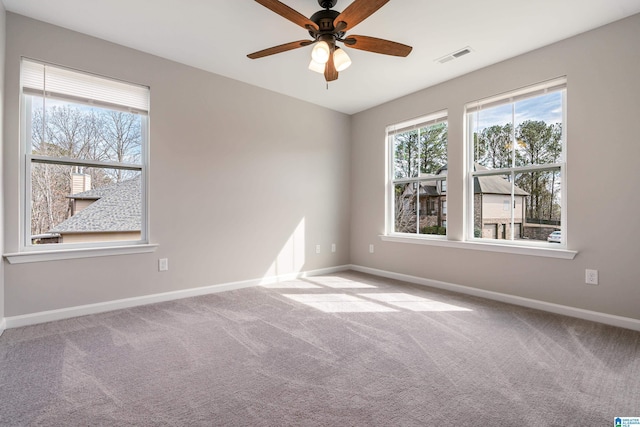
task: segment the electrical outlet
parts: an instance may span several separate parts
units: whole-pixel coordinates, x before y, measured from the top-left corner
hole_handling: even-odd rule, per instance
[[[598,285],[598,270],[586,269],[585,272],[585,283],[588,284],[594,285]]]
[[[316,253],[316,254],[320,254],[321,252],[321,247],[320,245],[316,245],[315,249]]]
[[[166,258],[162,258],[158,260],[158,270],[162,272],[163,271],[168,271],[168,259]]]
[[[332,243],[331,248],[331,252],[334,253],[336,252],[336,244],[334,243]]]
[[[374,253],[374,246],[375,245],[371,244],[369,246],[369,253]]]

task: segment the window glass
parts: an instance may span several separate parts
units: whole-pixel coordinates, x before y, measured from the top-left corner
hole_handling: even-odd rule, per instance
[[[468,218],[473,224],[473,238],[547,242],[550,234],[563,228],[562,217],[562,195],[564,191],[562,180],[564,164],[564,139],[563,126],[566,91],[564,83],[556,81],[548,87],[537,87],[529,92],[521,91],[513,95],[507,95],[501,100],[468,106],[467,121],[469,125],[468,139],[473,155],[473,161],[469,166],[471,200]]]
[[[401,233],[417,233],[416,207],[414,200],[416,183],[406,183],[404,184],[398,184],[394,185],[394,230]]]
[[[31,121],[30,125],[31,135],[31,154],[110,162],[141,164],[143,115],[103,108],[83,104],[31,95],[26,95],[28,105],[31,105]]]
[[[23,60],[23,115],[22,120],[26,166],[24,182],[24,198],[28,206],[25,221],[25,246],[36,249],[39,245],[68,244],[94,246],[98,242],[143,242],[146,238],[144,185],[146,168],[148,89],[142,92],[140,86],[130,85],[134,95],[145,94],[131,98],[126,84],[79,72]],[[96,100],[86,99],[95,92]],[[59,89],[54,93],[48,91],[54,87]]]
[[[389,199],[393,202],[390,212],[392,217],[389,228],[391,232],[427,235],[446,235],[446,213],[447,131],[446,114],[442,113],[389,127],[387,133],[389,143],[391,179],[390,187],[393,193]]]

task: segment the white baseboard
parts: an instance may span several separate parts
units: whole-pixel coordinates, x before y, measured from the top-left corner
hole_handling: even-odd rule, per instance
[[[633,330],[640,331],[640,320],[624,317],[541,301],[460,285],[356,265],[344,265],[334,267],[261,278],[156,294],[104,302],[10,317],[6,317],[0,320],[0,335],[7,329],[98,313],[167,301],[268,284],[326,274],[330,274],[350,269],[356,271],[430,287],[442,289],[485,298],[554,313],[601,323]]]
[[[302,272],[297,272],[281,275],[208,286],[135,297],[85,305],[15,316],[7,317],[0,322],[0,327],[8,329],[76,317],[155,303],[203,295],[274,283],[312,276],[335,273],[349,269],[348,265],[333,267]]]
[[[0,321],[0,336],[1,336],[7,327],[6,324],[6,318],[1,318]]]
[[[377,276],[399,280],[415,284],[427,286],[485,298],[498,301],[554,313],[624,328],[633,330],[640,331],[640,319],[629,318],[572,307],[526,298],[455,284],[427,279],[419,277],[366,267],[351,264],[350,269],[356,271],[371,274]]]

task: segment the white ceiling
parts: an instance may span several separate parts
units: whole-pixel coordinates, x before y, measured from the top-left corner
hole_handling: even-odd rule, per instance
[[[413,46],[413,52],[405,59],[346,48],[354,63],[326,88],[323,76],[308,70],[311,46],[255,60],[245,57],[249,53],[287,42],[310,38],[306,31],[252,0],[3,0],[6,10],[94,36],[346,113],[352,114],[480,68],[640,12],[640,0],[460,0],[456,1],[414,0],[392,0],[348,33],[388,39]],[[308,17],[320,9],[316,0],[280,0]],[[473,53],[442,65],[434,60],[470,45]],[[342,11],[353,0],[338,0],[335,10]]]

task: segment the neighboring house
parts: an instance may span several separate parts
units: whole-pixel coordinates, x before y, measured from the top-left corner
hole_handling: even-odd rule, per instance
[[[419,225],[420,231],[427,227],[446,227],[447,223],[446,210],[446,184],[443,186],[446,181],[432,181],[421,183],[419,187],[419,214],[420,218]],[[408,184],[402,194],[404,207],[404,212],[411,212],[412,214],[416,212],[416,205],[415,190],[418,184]],[[413,220],[409,222],[411,228],[415,231],[415,214]],[[426,175],[421,174],[420,177],[436,176],[434,175]],[[446,169],[438,172],[437,174],[446,173]],[[431,234],[438,232],[434,229]]]
[[[141,190],[140,177],[133,179],[112,184],[104,187],[81,192],[68,196],[71,204],[71,217],[51,229],[48,233],[59,235],[59,243],[77,243],[134,240],[141,240]],[[77,179],[74,175],[74,188],[77,188]],[[86,188],[86,183],[80,184]]]
[[[511,234],[511,215],[512,211],[511,200],[511,183],[499,175],[475,177],[474,182],[474,231],[476,235],[480,232],[482,238],[509,239]],[[515,204],[513,211],[514,238],[519,239],[524,235],[525,217],[525,198],[529,193],[514,185]],[[476,163],[475,171],[489,169]]]
[[[477,237],[500,239],[509,238],[511,233],[511,183],[499,175],[478,177],[474,178],[474,226]],[[447,227],[446,181],[432,181],[420,184],[419,198],[420,202],[419,212],[420,217],[419,226],[420,230],[432,228],[428,233],[437,233],[436,228]],[[514,238],[519,238],[523,235],[525,224],[525,197],[530,194],[516,186],[514,190],[515,199],[514,218]],[[410,212],[415,212],[415,186],[409,183],[403,193],[404,204],[408,207]],[[446,175],[448,166],[444,166],[433,176]],[[476,164],[476,170],[487,170],[486,167]]]

